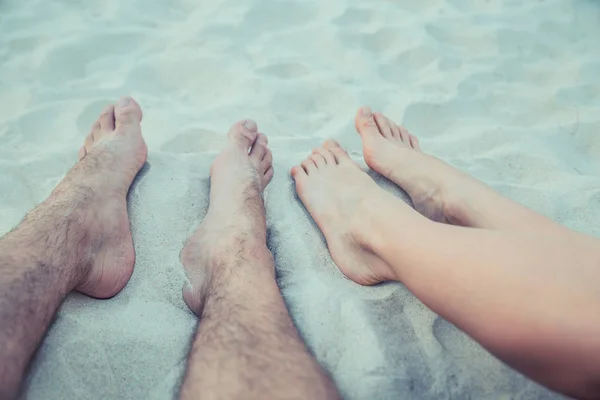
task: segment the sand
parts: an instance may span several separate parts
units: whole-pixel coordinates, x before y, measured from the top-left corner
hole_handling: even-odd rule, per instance
[[[346,146],[356,160],[362,160],[360,142],[352,124],[355,110],[363,103],[387,113],[420,137],[423,148],[480,178],[504,194],[572,228],[594,235],[600,235],[600,143],[597,130],[600,125],[600,6],[595,1],[437,0],[233,1],[158,0],[154,1],[0,0],[0,234],[8,231],[48,193],[75,161],[78,148],[102,107],[124,93],[136,97],[144,111],[143,129],[150,151],[148,162],[130,192],[130,215],[137,256],[135,272],[127,287],[113,299],[100,302],[75,293],[66,299],[34,360],[24,388],[27,399],[168,399],[176,396],[196,320],[180,298],[185,276],[177,258],[184,241],[207,211],[209,166],[230,124],[250,116],[270,138],[276,173],[267,193],[269,244],[276,260],[279,283],[293,317],[312,352],[333,377],[346,399],[548,399],[553,394],[504,366],[456,328],[427,309],[399,283],[364,289],[343,278],[331,261],[322,236],[294,194],[288,171],[325,138],[333,137]],[[375,174],[385,189],[404,195]]]

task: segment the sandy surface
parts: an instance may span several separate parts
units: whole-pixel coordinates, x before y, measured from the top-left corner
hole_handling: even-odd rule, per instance
[[[138,259],[134,275],[125,290],[112,300],[100,301],[73,294],[65,302],[34,361],[25,387],[28,399],[168,399],[176,394],[196,320],[180,298],[184,276],[177,257],[184,241],[206,210],[208,198],[208,167],[232,122],[250,116],[269,137],[275,160],[275,177],[268,190],[269,245],[275,255],[280,285],[295,320],[309,346],[348,399],[510,399],[552,398],[550,393],[500,364],[453,326],[429,311],[399,283],[364,289],[344,279],[331,262],[322,237],[295,196],[288,170],[325,139],[333,136],[361,160],[359,137],[355,134],[351,120],[357,107],[365,103],[399,120],[421,138],[422,147],[473,174],[505,194],[566,225],[591,234],[600,235],[600,143],[598,129],[600,125],[600,6],[594,1],[439,0],[217,1],[171,0],[152,1],[0,0],[0,232],[6,232],[50,192],[75,160],[78,148],[101,108],[122,94],[132,94],[144,108],[143,130],[150,150],[149,161],[130,193],[130,215]]]

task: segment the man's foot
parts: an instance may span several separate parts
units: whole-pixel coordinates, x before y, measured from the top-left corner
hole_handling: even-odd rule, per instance
[[[272,156],[266,135],[258,132],[256,123],[250,120],[236,123],[228,132],[228,144],[215,160],[211,168],[211,182],[210,205],[207,215],[197,230],[188,240],[180,254],[180,259],[190,282],[189,286],[183,289],[184,300],[191,310],[200,316],[207,289],[219,268],[225,261],[235,257],[250,264],[254,257],[271,257],[266,245],[266,222],[263,198],[263,191],[273,177]],[[263,263],[263,265],[272,265],[272,263]],[[232,271],[219,271],[227,273]]]
[[[425,216],[437,222],[451,222],[453,213],[459,201],[459,196],[471,185],[478,182],[464,173],[434,157],[422,153],[420,147],[418,139],[404,128],[380,113],[373,114],[369,108],[363,106],[356,115],[355,126],[362,138],[365,161],[370,168],[394,182],[408,193],[412,200],[415,209]]]
[[[129,188],[138,171],[146,161],[147,149],[142,136],[140,124],[143,112],[133,98],[125,97],[120,99],[118,104],[107,107],[96,121],[79,152],[79,160],[54,191],[49,200],[55,199],[73,204],[85,231],[86,245],[83,256],[86,265],[75,289],[95,298],[109,298],[120,292],[129,279],[133,271],[135,256],[127,212],[126,197]]]
[[[298,166],[293,167],[291,174],[296,183],[296,190],[301,200],[325,236],[332,259],[343,273],[354,282],[364,285],[373,285],[386,280],[394,279],[392,269],[370,250],[368,234],[370,221],[368,217],[370,210],[378,205],[378,198],[386,194],[374,181],[355,164],[337,142],[329,140]]]

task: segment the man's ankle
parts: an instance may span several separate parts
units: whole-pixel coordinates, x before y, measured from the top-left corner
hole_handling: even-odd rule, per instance
[[[2,244],[9,253],[15,253],[21,258],[30,260],[23,265],[36,266],[42,266],[58,272],[66,279],[69,291],[74,289],[85,276],[85,266],[90,264],[95,240],[86,226],[90,225],[86,214],[87,210],[81,197],[76,201],[71,197],[60,194],[54,198],[50,198],[28,213],[19,226],[2,239]]]

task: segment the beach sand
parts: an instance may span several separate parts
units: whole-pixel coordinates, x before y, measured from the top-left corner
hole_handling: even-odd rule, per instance
[[[499,362],[452,325],[430,311],[399,283],[363,288],[342,277],[331,260],[323,238],[297,198],[288,170],[328,137],[336,138],[363,165],[360,142],[352,124],[356,108],[367,104],[401,122],[421,139],[423,149],[478,177],[502,193],[570,227],[594,235],[600,235],[600,51],[600,6],[595,1],[435,0],[343,0],[161,1],[0,0],[0,234],[11,230],[29,210],[45,198],[75,161],[80,144],[103,107],[125,93],[134,96],[144,109],[143,130],[150,152],[147,163],[130,192],[129,204],[137,261],[130,283],[116,298],[100,302],[75,293],[66,299],[33,362],[24,388],[27,399],[167,399],[176,397],[196,321],[180,297],[185,278],[177,256],[185,240],[205,214],[208,204],[210,163],[223,144],[229,125],[248,116],[269,136],[276,174],[266,193],[270,247],[276,260],[278,281],[295,322],[312,352],[330,373],[346,399],[538,399],[559,398]],[[373,173],[380,185],[406,199],[403,193]]]

